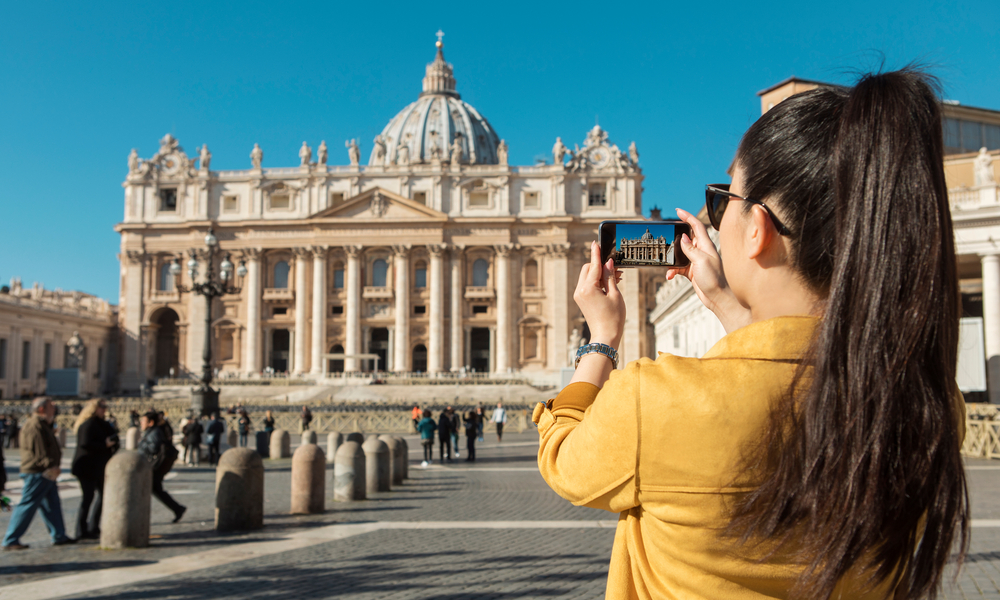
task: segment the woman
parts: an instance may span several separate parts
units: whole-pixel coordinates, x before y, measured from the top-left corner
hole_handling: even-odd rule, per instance
[[[105,420],[107,407],[103,400],[96,399],[88,401],[79,414],[74,426],[77,439],[77,444],[70,471],[79,480],[82,492],[81,504],[78,511],[76,535],[77,539],[99,539],[105,468],[107,463],[118,448],[118,435],[114,428]]]
[[[238,426],[239,442],[238,440],[239,447],[246,447],[249,433],[251,428],[251,421],[245,409],[240,409],[239,415]]]
[[[771,109],[747,131],[737,151],[730,187],[707,190],[709,216],[721,235],[717,253],[702,223],[683,210],[677,213],[692,226],[693,240],[684,235],[680,245],[692,264],[667,273],[689,277],[699,298],[719,317],[728,334],[700,360],[661,354],[657,360],[641,359],[612,374],[613,363],[600,347],[583,346],[572,383],[533,415],[541,436],[539,468],[552,488],[575,503],[620,512],[607,588],[607,598],[918,598],[935,594],[958,533],[957,551],[964,556],[968,529],[968,504],[960,454],[965,410],[955,386],[959,299],[953,236],[944,177],[941,111],[929,79],[913,69],[863,77],[854,88],[819,89],[792,96]],[[574,295],[592,331],[591,341],[616,348],[621,342],[626,310],[612,262],[602,265],[596,244]]]
[[[434,438],[433,437],[434,432],[437,428],[437,425],[431,417],[431,410],[424,409],[422,413],[423,417],[416,427],[420,435],[423,449],[423,456],[422,467],[426,467],[432,463]]]
[[[475,462],[475,445],[476,439],[479,433],[479,423],[475,412],[470,410],[465,417],[464,427],[467,438],[467,455],[466,462]]]
[[[268,444],[270,440],[271,434],[274,430],[275,424],[275,420],[273,417],[271,410],[267,410],[265,418],[263,424],[263,431],[267,434]]]
[[[192,415],[189,421],[182,426],[182,432],[185,448],[186,464],[189,466],[200,466],[200,447],[202,440],[202,436],[204,432],[204,428],[196,415]]]

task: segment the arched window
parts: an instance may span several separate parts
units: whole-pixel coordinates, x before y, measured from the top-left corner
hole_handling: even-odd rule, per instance
[[[524,266],[524,286],[531,288],[538,286],[538,263],[533,259],[529,259]]]
[[[287,289],[288,285],[289,265],[287,261],[283,260],[274,265],[273,288]]]
[[[420,288],[427,288],[427,267],[425,261],[417,261],[415,268],[414,287],[419,289]]]
[[[489,264],[487,260],[480,258],[473,263],[473,286],[478,287],[484,287],[488,285],[488,278]]]
[[[328,367],[328,372],[333,373],[343,373],[345,368],[343,359],[330,359]],[[337,344],[331,347],[330,352],[332,354],[344,354],[344,346]]]
[[[334,289],[344,289],[344,268],[342,263],[338,262],[334,264],[333,279],[333,285]]]
[[[387,287],[387,270],[388,266],[385,260],[381,259],[376,259],[373,264],[372,270],[373,270],[373,281],[372,285],[375,287]]]
[[[159,290],[167,292],[171,292],[175,290],[174,281],[174,277],[170,272],[170,263],[164,263],[160,269],[160,281]]]
[[[427,350],[426,346],[422,344],[417,344],[413,350],[413,371],[418,372],[426,372],[427,368]]]

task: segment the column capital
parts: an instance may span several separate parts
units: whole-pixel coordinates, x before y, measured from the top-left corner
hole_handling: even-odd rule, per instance
[[[291,251],[297,259],[301,259],[303,260],[309,257],[311,253],[310,248],[306,247],[292,247]]]
[[[406,258],[408,257],[412,247],[410,244],[397,244],[392,246],[392,250],[394,254],[397,258]]]
[[[358,258],[363,250],[363,246],[359,245],[342,245],[343,250],[348,257],[349,258]]]
[[[549,244],[544,247],[546,251],[552,258],[562,259],[566,258],[571,249],[571,243],[558,243],[556,244]]]
[[[327,256],[329,250],[329,246],[323,245],[316,245],[309,248],[312,255],[315,259],[325,259]]]
[[[260,259],[263,253],[262,248],[256,247],[252,247],[250,248],[245,248],[241,249],[241,255],[244,260],[249,261],[256,261]]]
[[[450,250],[450,246],[447,244],[432,244],[427,246],[428,251],[432,258],[441,258],[446,253]]]
[[[494,247],[495,251],[498,256],[506,258],[510,256],[511,254],[518,246],[517,244],[495,244]]]
[[[126,250],[125,253],[126,260],[131,263],[140,264],[146,260],[147,260],[148,256],[143,250]]]
[[[982,263],[1000,261],[1000,255],[996,254],[980,254],[980,258]]]

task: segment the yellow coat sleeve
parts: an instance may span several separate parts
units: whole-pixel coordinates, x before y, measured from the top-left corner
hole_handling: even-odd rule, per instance
[[[636,471],[639,455],[639,365],[636,361],[620,371],[614,371],[602,389],[584,382],[568,385],[548,406],[539,405],[532,418],[538,425],[540,437],[538,461],[541,474],[551,488],[572,503],[615,512],[623,512],[638,505]]]

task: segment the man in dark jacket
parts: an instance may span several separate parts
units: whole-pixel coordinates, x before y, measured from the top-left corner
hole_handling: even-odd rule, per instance
[[[451,445],[451,434],[455,426],[453,420],[446,410],[441,412],[438,422],[438,430],[440,454],[440,459],[443,464],[446,458],[449,463],[452,460],[451,455],[452,450]]]
[[[93,400],[93,409],[89,406],[82,415],[85,419],[77,427],[77,445],[72,464],[72,474],[78,478],[81,486],[82,496],[77,518],[77,539],[99,539],[100,533],[99,526],[102,512],[105,469],[107,463],[118,448],[118,436],[112,425],[105,420],[107,407],[103,400]],[[86,417],[91,410],[91,415]]]
[[[218,413],[215,413],[212,420],[206,429],[209,454],[209,463],[213,466],[217,465],[219,457],[220,444],[225,433],[225,423],[220,417]]]
[[[26,532],[36,511],[41,508],[43,520],[46,524],[54,545],[75,544],[75,540],[66,536],[60,500],[56,481],[60,473],[61,450],[51,424],[55,417],[56,407],[48,397],[38,397],[32,403],[32,416],[27,419],[20,431],[21,463],[21,477],[24,482],[21,501],[13,512],[2,545],[4,550],[21,550],[29,547],[20,543],[20,537]]]
[[[153,410],[140,417],[140,424],[144,433],[137,449],[144,454],[153,467],[153,477],[152,494],[175,514],[174,523],[178,522],[187,509],[175,501],[163,488],[163,479],[170,470],[179,453],[173,445],[164,428],[159,422],[159,415]]]
[[[197,416],[193,416],[184,426],[182,430],[186,452],[187,464],[190,466],[200,466],[200,447],[204,430]]]

